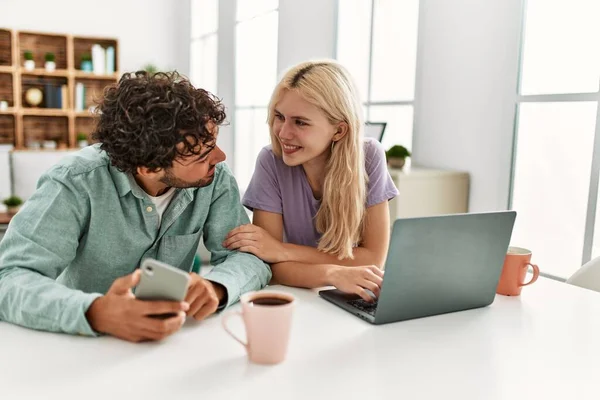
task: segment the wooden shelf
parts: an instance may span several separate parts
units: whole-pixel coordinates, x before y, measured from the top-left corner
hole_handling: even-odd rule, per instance
[[[9,109],[0,112],[0,143],[12,144],[15,149],[24,150],[39,151],[55,151],[50,149],[38,150],[36,144],[48,141],[55,141],[57,145],[66,144],[69,150],[77,149],[77,134],[82,133],[89,135],[95,128],[95,114],[88,111],[102,93],[106,86],[120,79],[118,50],[119,44],[117,38],[95,37],[81,37],[70,34],[50,33],[14,30],[0,28],[0,100],[8,102]],[[108,54],[114,54],[113,66],[115,73],[97,75],[92,72],[85,72],[80,69],[84,56],[91,55],[93,45],[99,45],[104,49],[113,48]],[[60,108],[35,108],[25,102],[25,92],[31,88],[37,88],[43,92],[43,101],[41,105],[64,105]],[[55,57],[56,70],[51,72],[44,68],[46,53],[53,53]],[[84,87],[83,111],[76,111],[76,97],[82,93],[75,88],[81,83]],[[25,69],[25,53],[30,51],[37,68],[30,70]]]
[[[38,76],[42,76],[42,77],[46,76],[55,77],[68,77],[69,75],[69,71],[67,70],[56,70],[51,72],[46,70],[42,68],[37,68],[33,70],[28,71],[23,68],[20,68],[20,71],[21,75]]]
[[[77,150],[81,149],[78,147],[70,147],[59,149],[32,149],[25,147],[17,147],[19,148],[15,148],[11,151],[16,152],[47,152],[45,153],[52,152],[65,152]]]
[[[76,70],[73,74],[74,77],[80,79],[91,79],[112,80],[116,80],[120,78],[119,74],[115,73],[114,74],[102,75],[98,75],[91,72],[87,72],[78,70]]]
[[[88,111],[78,111],[76,112],[75,112],[74,116],[80,118],[94,118],[96,115]]]
[[[27,116],[51,116],[66,117],[71,113],[67,110],[55,109],[31,108],[22,108],[22,115]]]
[[[14,115],[16,112],[15,108],[9,107],[8,109],[3,111],[1,109],[0,111],[0,115]]]

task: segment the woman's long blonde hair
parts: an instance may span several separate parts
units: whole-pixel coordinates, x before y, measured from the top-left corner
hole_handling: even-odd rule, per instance
[[[304,99],[320,109],[333,125],[344,121],[348,126],[348,133],[333,144],[326,168],[322,200],[321,205],[315,217],[316,230],[323,235],[318,244],[318,249],[324,252],[337,255],[339,259],[353,258],[353,247],[361,241],[366,205],[366,177],[363,144],[363,129],[362,108],[356,86],[347,70],[336,62],[327,60],[316,62],[305,62],[295,66],[287,71],[273,92],[268,109],[268,120],[273,151],[277,156],[281,157],[282,151],[280,143],[273,130],[275,116],[274,109],[286,91],[294,91]]]

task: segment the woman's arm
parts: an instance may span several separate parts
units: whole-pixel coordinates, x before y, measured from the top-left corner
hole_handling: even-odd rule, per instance
[[[390,230],[390,224],[389,209],[386,201],[368,208],[366,214],[361,243],[353,251],[354,259],[347,259],[339,260],[337,256],[321,252],[314,247],[283,243],[283,218],[281,214],[259,210],[254,210],[253,225],[245,225],[237,228],[229,233],[223,245],[231,250],[237,249],[244,252],[249,252],[270,263],[287,262],[297,262],[309,264],[333,264],[347,266],[375,265],[381,269],[385,261],[389,244]]]
[[[286,251],[287,260],[313,264],[335,264],[347,266],[375,265],[381,269],[384,265],[389,245],[390,231],[390,217],[389,213],[388,201],[367,208],[361,243],[353,249],[354,259],[347,259],[339,260],[336,256],[319,251],[315,248],[307,246],[303,246],[292,244],[283,244]],[[260,225],[255,221],[255,225]]]
[[[321,254],[334,261],[330,263],[322,262],[276,261],[271,264],[273,278],[271,282],[296,287],[313,288],[332,285],[345,292],[357,294],[367,301],[372,301],[372,297],[367,288],[378,297],[384,273],[372,261],[361,264],[359,260],[344,260],[347,264],[341,265],[337,257],[328,255],[308,246],[294,246],[299,254],[310,257],[310,253],[317,253],[316,260]],[[267,253],[272,253],[268,258],[283,258],[276,255],[287,251],[283,239],[283,218],[281,214],[255,210],[253,218],[253,224],[245,229],[241,227],[233,231],[224,242],[226,246],[231,239],[235,247],[243,251],[251,252],[260,257],[264,249],[268,248]],[[364,237],[363,244],[372,245],[376,251],[387,251],[389,236],[389,229],[380,229],[385,232],[382,236],[376,228],[380,222],[377,216],[389,220],[389,212],[384,202],[385,210],[381,209],[381,204],[370,208],[367,212],[367,219],[365,223],[365,230],[369,235]],[[366,247],[358,249],[362,257],[368,257],[368,251]],[[385,241],[385,245],[377,247],[379,241]],[[384,226],[389,226],[389,222],[384,221]]]

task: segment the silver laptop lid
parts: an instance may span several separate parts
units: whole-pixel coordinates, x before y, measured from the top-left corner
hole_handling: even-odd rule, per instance
[[[385,266],[385,276],[375,317],[376,324],[434,315],[486,306],[493,301],[506,252],[509,245],[516,214],[513,210],[500,212],[461,214],[418,218],[400,219],[395,221]]]

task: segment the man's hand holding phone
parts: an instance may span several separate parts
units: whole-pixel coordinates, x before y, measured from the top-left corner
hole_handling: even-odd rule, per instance
[[[179,330],[185,321],[186,312],[190,309],[189,304],[184,301],[143,301],[136,298],[131,290],[140,282],[142,270],[136,270],[135,272],[115,280],[107,293],[94,301],[88,309],[86,316],[92,329],[97,332],[104,333],[130,341],[135,342],[150,340],[161,340]],[[171,317],[166,319],[159,319],[152,317],[160,314],[175,314]]]
[[[204,279],[195,273],[190,273],[190,282],[185,300],[190,306],[187,314],[197,320],[201,320],[212,314],[217,310],[220,301],[224,296],[224,288],[220,285]]]

